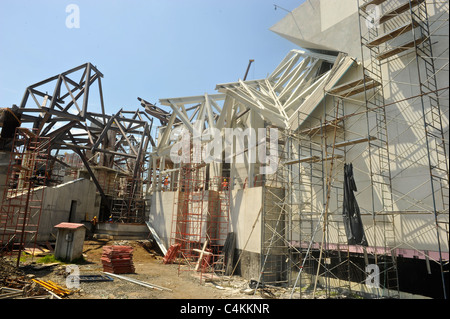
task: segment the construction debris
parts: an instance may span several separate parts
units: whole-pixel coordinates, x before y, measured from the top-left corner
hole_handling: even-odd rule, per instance
[[[110,275],[118,278],[124,280],[146,287],[158,290],[161,290],[172,291],[171,289],[160,286],[159,286],[134,279],[128,278],[123,276],[117,275],[111,273],[105,272],[108,275]]]
[[[106,275],[99,274],[95,274],[93,275],[79,275],[79,281],[82,282],[92,282],[107,281],[111,281],[115,280],[111,277]]]
[[[57,296],[64,297],[71,295],[73,292],[72,290],[66,289],[62,287],[56,283],[50,280],[46,281],[36,279],[32,279],[32,281],[40,285],[46,289],[47,290],[57,295]]]
[[[150,231],[155,241],[157,242],[158,246],[163,254],[164,255],[168,254],[167,253],[167,250],[165,246],[160,238],[156,232],[151,224],[147,221],[146,220],[146,224]]]
[[[170,246],[169,249],[163,259],[163,263],[166,264],[173,263],[181,247],[181,244],[177,243]]]
[[[34,283],[31,279],[33,275],[28,275],[24,273],[21,269],[14,267],[10,262],[3,258],[0,261],[0,299],[12,299],[25,298],[29,299],[33,298],[52,298],[52,295]]]
[[[194,270],[196,276],[210,280],[233,274],[238,264],[243,277],[258,276],[243,293],[260,292],[272,299],[274,285],[292,288],[290,296],[308,294],[302,290],[314,280],[312,299],[320,292],[330,297],[335,288],[365,292],[374,288],[360,280],[368,275],[361,262],[376,269],[376,298],[400,298],[404,292],[433,291],[433,295],[447,299],[449,187],[448,144],[445,134],[448,129],[448,82],[441,77],[448,69],[448,48],[435,40],[435,36],[448,38],[448,32],[436,32],[448,23],[448,6],[438,8],[428,15],[427,1],[417,0],[392,8],[383,0],[361,0],[345,24],[329,22],[328,28],[320,30],[296,24],[298,35],[290,35],[295,18],[310,10],[298,10],[274,30],[306,48],[291,50],[272,73],[261,79],[247,80],[250,61],[243,80],[216,85],[218,93],[158,100],[171,113],[138,97],[145,112],[120,110],[114,115],[105,114],[101,81],[103,74],[90,62],[28,86],[19,107],[0,110],[2,164],[5,189],[0,207],[0,252],[16,259],[18,269],[23,253],[34,256],[52,251],[35,247],[41,215],[66,210],[43,202],[53,184],[61,186],[74,174],[74,182],[92,181],[98,194],[89,204],[77,203],[84,196],[58,197],[71,202],[68,219],[88,221],[95,215],[91,233],[100,225],[112,223],[138,224],[145,229],[137,234],[148,234],[145,224],[163,256],[163,264],[173,263],[179,254],[184,260],[178,270]],[[104,246],[101,263],[106,274],[135,273],[131,245]],[[1,265],[0,272],[0,298],[25,297],[30,287],[30,278]],[[418,256],[426,263],[427,275],[440,276],[442,292],[409,279],[402,259]],[[67,296],[68,292],[53,282],[34,279],[32,282],[58,296]],[[88,111],[89,96],[99,95],[101,113]],[[76,247],[73,233],[57,236],[68,247]],[[328,5],[316,10],[323,20],[336,12]],[[370,8],[375,4],[381,12],[375,29]],[[336,31],[351,24],[359,27],[344,34],[345,40]],[[152,289],[158,286],[127,278],[121,278]],[[104,280],[102,276],[87,276],[85,281]],[[391,19],[408,21],[399,25],[387,23]],[[152,138],[153,118],[162,125],[156,128]],[[342,48],[342,43],[356,43],[356,47]],[[79,165],[65,160],[69,156],[77,159]],[[234,140],[244,140],[247,135],[247,144],[235,144]],[[323,290],[319,290],[321,279],[326,279]],[[62,158],[58,151],[71,151]],[[260,231],[251,239],[254,227]],[[433,270],[430,259],[439,264]],[[363,186],[357,193],[356,181]],[[234,263],[235,251],[241,253]],[[55,258],[61,257],[55,246]],[[249,223],[254,222],[249,235]],[[20,127],[24,123],[33,128]]]
[[[48,249],[47,249],[40,247],[36,247],[34,248],[25,248],[24,251],[27,254],[34,256],[44,256],[49,254],[52,252]]]
[[[134,273],[135,270],[132,259],[132,254],[133,248],[130,246],[125,246],[114,245],[110,246],[103,246],[103,253],[101,258],[103,266],[103,270],[106,272],[111,272],[117,274]]]
[[[0,290],[0,299],[12,299],[18,297],[22,297],[24,293],[24,291],[20,289],[9,288],[5,287],[1,287]]]

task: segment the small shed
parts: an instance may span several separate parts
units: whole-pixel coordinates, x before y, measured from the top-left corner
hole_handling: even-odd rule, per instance
[[[81,257],[83,249],[86,227],[82,224],[64,222],[54,226],[54,227],[58,229],[55,250],[54,254],[56,259],[59,259],[67,261],[71,261]]]

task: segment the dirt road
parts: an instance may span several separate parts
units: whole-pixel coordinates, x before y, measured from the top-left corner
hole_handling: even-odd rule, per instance
[[[242,298],[249,299],[263,298],[259,296],[250,294],[248,282],[240,277],[234,275],[232,280],[219,280],[217,276],[211,281],[207,281],[203,275],[201,279],[198,272],[188,271],[188,267],[182,267],[178,264],[163,264],[162,256],[152,250],[147,250],[140,241],[124,241],[93,240],[84,242],[83,256],[85,261],[77,265],[79,269],[79,275],[101,274],[103,270],[101,259],[103,246],[119,244],[133,246],[133,261],[135,268],[135,274],[123,274],[122,276],[134,279],[158,286],[170,289],[172,291],[152,289],[135,284],[128,281],[116,278],[112,281],[92,282],[81,282],[79,291],[67,297],[69,299],[238,299]],[[42,280],[51,280],[65,287],[67,274],[66,265],[54,266],[51,270],[35,272],[36,277]]]

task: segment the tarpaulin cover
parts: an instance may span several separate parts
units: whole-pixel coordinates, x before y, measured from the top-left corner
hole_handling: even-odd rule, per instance
[[[354,193],[357,189],[353,174],[353,167],[351,163],[344,165],[344,187],[343,210],[343,219],[348,242],[349,245],[355,245],[368,246],[364,231],[362,222],[360,214],[360,210],[357,202]]]

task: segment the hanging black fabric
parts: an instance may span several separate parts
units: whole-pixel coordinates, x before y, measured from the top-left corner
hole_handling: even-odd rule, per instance
[[[358,204],[355,197],[354,193],[357,189],[353,174],[353,167],[351,163],[344,165],[344,187],[343,210],[343,219],[348,242],[349,245],[357,245],[368,246],[368,244],[365,236],[359,208]]]

